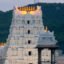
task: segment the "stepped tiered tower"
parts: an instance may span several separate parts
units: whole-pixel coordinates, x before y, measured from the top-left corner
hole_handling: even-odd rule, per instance
[[[49,44],[47,45],[51,44],[50,45],[54,44],[52,45],[56,44],[56,41],[54,36],[54,32],[52,32],[48,31],[47,26],[45,30],[44,29],[43,20],[42,18],[43,14],[42,16],[42,11],[40,6],[26,6],[24,7],[16,7],[13,11],[13,15],[12,22],[10,28],[10,34],[8,35],[7,44],[8,47],[6,57],[5,64],[38,64],[38,51],[36,47],[38,44],[46,45]],[[42,50],[42,60],[40,61],[51,61],[51,54],[50,50],[46,49]]]

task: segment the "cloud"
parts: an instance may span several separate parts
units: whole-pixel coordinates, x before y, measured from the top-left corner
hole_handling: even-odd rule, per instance
[[[0,10],[6,11],[11,9],[15,6],[24,6],[29,4],[33,4],[34,2],[37,3],[38,1],[42,3],[42,2],[45,3],[64,3],[64,0],[0,0]]]
[[[15,6],[24,6],[29,4],[33,4],[34,2],[34,0],[0,0],[0,10],[6,11],[7,10],[11,9]]]

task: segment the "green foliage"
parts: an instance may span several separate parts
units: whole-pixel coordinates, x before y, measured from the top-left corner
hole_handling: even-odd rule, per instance
[[[11,24],[12,16],[12,11],[7,11],[9,12],[4,13],[6,12],[0,12],[0,42],[6,42],[7,36],[8,38],[10,24]]]
[[[50,5],[46,4],[48,5],[42,6],[43,14],[44,21],[44,25],[47,25],[48,26],[50,30],[54,31],[58,41],[64,41],[64,38],[63,40],[64,36],[63,37],[64,33],[64,28],[63,30],[64,24],[64,12],[63,14],[64,10],[64,4],[48,4]]]
[[[47,25],[50,31],[54,31],[56,39],[57,39],[58,43],[57,44],[61,47],[59,48],[64,50],[64,4],[45,4],[43,5],[42,3],[43,16],[44,24],[46,27]]]

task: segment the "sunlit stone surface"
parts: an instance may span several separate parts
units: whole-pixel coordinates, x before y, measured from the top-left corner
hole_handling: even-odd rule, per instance
[[[56,44],[56,41],[54,36],[54,32],[52,32],[48,31],[47,27],[44,31],[44,28],[42,16],[43,16],[42,13],[41,7],[38,6],[34,9],[29,7],[29,8],[24,7],[24,9],[21,9],[21,8],[22,7],[17,8],[16,7],[13,11],[13,15],[12,22],[10,28],[10,30],[7,41],[7,48],[8,48],[7,50],[5,62],[4,64],[38,64],[38,50],[35,48],[37,45],[38,44],[48,45],[52,44],[50,45],[54,44],[52,45]],[[44,63],[42,62],[46,61],[50,62],[51,60],[51,54],[50,50],[46,49],[45,48],[42,52],[42,54],[41,58],[42,64]],[[49,63],[45,63],[43,64],[48,64]],[[20,11],[19,9],[19,8],[20,8]]]

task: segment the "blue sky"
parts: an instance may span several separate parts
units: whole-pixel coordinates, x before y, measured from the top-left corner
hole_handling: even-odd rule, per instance
[[[33,4],[34,2],[34,0],[0,0],[0,10],[5,11],[7,11],[11,9],[15,6],[22,6],[30,4]],[[39,1],[40,2],[53,3],[64,3],[64,0],[35,0],[35,3]]]

